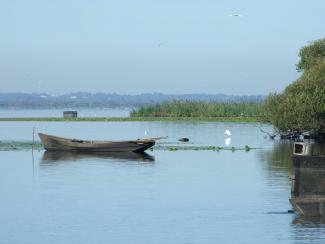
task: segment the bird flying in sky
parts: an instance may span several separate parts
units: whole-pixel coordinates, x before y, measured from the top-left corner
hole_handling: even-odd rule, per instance
[[[234,14],[230,14],[229,17],[244,17],[244,15],[236,13]]]

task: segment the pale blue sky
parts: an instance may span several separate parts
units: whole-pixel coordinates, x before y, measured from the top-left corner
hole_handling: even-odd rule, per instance
[[[90,1],[76,0],[34,1],[0,0],[0,92],[38,92],[61,93],[76,91],[128,93],[134,94],[145,92],[186,93],[266,94],[281,90],[298,76],[294,65],[297,61],[299,48],[310,41],[325,37],[325,0],[275,0],[271,1],[255,0],[215,0],[185,1],[169,0],[149,1],[139,0],[135,1],[121,0],[116,1],[94,0]],[[245,17],[229,17],[234,13],[242,13]]]

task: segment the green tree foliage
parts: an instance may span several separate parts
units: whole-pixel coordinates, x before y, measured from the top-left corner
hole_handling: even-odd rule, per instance
[[[131,112],[131,117],[199,117],[203,118],[220,117],[240,117],[238,116],[248,117],[259,116],[261,113],[261,103],[216,103],[210,102],[184,101],[174,101],[155,105],[145,106]]]
[[[300,62],[297,65],[297,69],[298,71],[302,71],[307,70],[325,60],[325,39],[321,39],[311,43],[311,44],[306,46],[302,48],[301,49],[299,53],[300,58]]]
[[[304,72],[298,80],[287,86],[283,92],[279,94],[271,94],[266,100],[264,106],[264,111],[266,118],[282,132],[286,132],[288,131],[301,133],[306,131],[314,133],[314,134],[325,133],[325,39],[314,42],[308,46],[302,48],[300,52],[301,60],[297,67]]]

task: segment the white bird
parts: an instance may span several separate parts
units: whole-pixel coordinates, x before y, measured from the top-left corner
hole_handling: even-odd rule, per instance
[[[146,130],[144,131],[144,135],[147,135],[148,134]]]
[[[231,134],[230,130],[227,129],[224,134],[225,134],[225,135],[230,137],[231,135]]]
[[[244,17],[244,15],[240,14],[236,14],[238,13],[234,14],[229,14],[229,17]]]

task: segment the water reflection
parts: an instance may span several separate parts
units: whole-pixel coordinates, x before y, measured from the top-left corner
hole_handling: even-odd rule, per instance
[[[294,142],[290,140],[283,140],[275,142],[271,150],[263,150],[259,153],[260,159],[264,162],[266,162],[266,166],[267,164],[269,170],[274,171],[272,170],[280,171],[284,169],[285,170],[289,170],[290,174],[293,167],[293,163],[292,159]],[[312,144],[312,151],[314,155],[325,155],[325,144],[323,143],[316,143],[313,141],[309,141],[307,142]]]
[[[283,202],[291,201],[291,206],[295,209],[295,214],[291,220],[291,225],[292,237],[295,243],[325,243],[324,237],[325,235],[325,219],[324,215],[325,197],[325,164],[324,159],[314,157],[314,160],[302,161],[302,163],[294,164],[293,157],[293,141],[275,141],[273,147],[268,150],[261,150],[258,154],[261,161],[264,162],[263,166],[268,178],[273,179],[270,184],[272,189],[276,189],[277,195],[281,194],[281,191],[285,191]],[[318,154],[324,154],[325,150],[325,145],[320,143],[313,143],[313,153]],[[287,211],[277,212],[275,208],[273,213],[284,214]],[[272,205],[275,205],[276,199],[272,199]],[[281,181],[282,181],[281,188],[277,188]],[[304,200],[308,203],[303,205]],[[294,180],[290,182],[289,177]],[[285,185],[289,187],[285,188]],[[290,193],[290,188],[292,192]]]
[[[312,217],[325,218],[325,156],[296,156],[296,154],[293,158],[294,170],[294,174],[292,182],[292,192],[290,201],[294,209],[303,218],[295,220],[298,224],[301,220],[305,221],[307,217],[308,218]],[[324,222],[323,220],[319,222]]]
[[[226,146],[230,146],[231,142],[231,138],[230,137],[226,137],[228,138],[225,138],[225,144]]]
[[[279,142],[275,142],[271,150],[263,150],[259,152],[259,156],[261,161],[265,162],[266,170],[266,172],[270,173],[279,172],[283,172],[287,174],[289,174],[293,166],[292,163],[293,141],[281,141]]]
[[[48,164],[57,162],[70,161],[74,161],[88,159],[104,159],[104,160],[108,159],[120,161],[133,161],[150,162],[154,162],[155,158],[147,153],[119,152],[111,153],[113,152],[107,153],[109,152],[81,152],[61,151],[45,151],[43,155],[41,160],[41,164]]]

